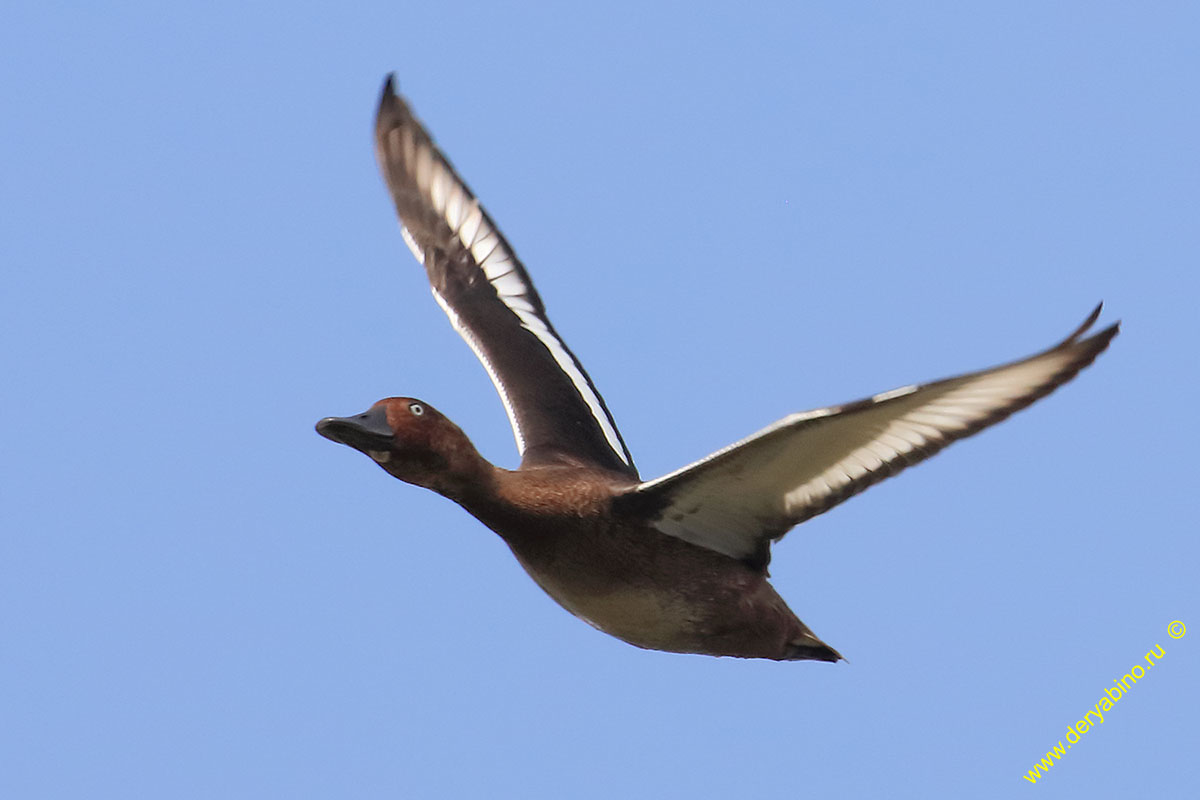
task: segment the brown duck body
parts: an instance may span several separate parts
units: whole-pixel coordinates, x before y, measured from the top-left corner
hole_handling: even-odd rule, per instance
[[[508,470],[495,467],[482,457],[460,428],[430,405],[412,398],[388,398],[357,417],[324,419],[317,425],[320,434],[369,454],[383,470],[400,480],[436,491],[464,508],[503,539],[530,576],[562,607],[600,630],[639,647],[673,652],[789,660],[796,659],[839,660],[839,654],[815,637],[787,606],[767,580],[765,568],[660,532],[644,506],[622,502],[639,484],[624,473],[580,465],[551,465]]]
[[[801,658],[836,661],[840,656],[811,633],[768,582],[765,571],[724,555],[658,532],[646,520],[620,510],[613,498],[633,488],[627,477],[603,471],[569,467],[549,467],[517,471],[495,470],[495,493],[488,497],[474,497],[460,504],[504,539],[528,574],[563,608],[602,631],[636,646],[663,651],[785,660]]]

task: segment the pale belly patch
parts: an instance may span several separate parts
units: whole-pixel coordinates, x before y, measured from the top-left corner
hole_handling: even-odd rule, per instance
[[[623,587],[600,594],[573,591],[550,580],[531,572],[531,576],[554,599],[569,612],[604,632],[641,647],[664,650],[690,650],[696,635],[696,621],[680,600],[652,588]]]

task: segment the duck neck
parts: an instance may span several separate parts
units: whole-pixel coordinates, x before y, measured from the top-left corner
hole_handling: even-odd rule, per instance
[[[496,493],[498,469],[479,454],[477,450],[465,438],[443,454],[446,462],[435,472],[427,487],[471,511]]]

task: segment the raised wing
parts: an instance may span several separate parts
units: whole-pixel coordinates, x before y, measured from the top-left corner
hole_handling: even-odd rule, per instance
[[[922,385],[904,387],[849,404],[791,415],[743,440],[668,475],[638,485],[618,499],[618,508],[650,515],[659,531],[764,568],[769,560],[769,546],[795,525],[827,510],[876,483],[936,453],[949,444],[1000,421],[1067,382],[1101,353],[1118,331],[1117,323],[1086,339],[1079,338],[1096,322],[1101,306],[1066,340],[1039,355],[998,367]]]
[[[501,233],[404,102],[395,94],[391,75],[383,88],[376,123],[376,150],[380,167],[398,212],[404,237],[417,260],[425,266],[435,297],[454,326],[480,360],[496,386],[512,425],[523,467],[556,464],[597,466],[637,476],[633,461],[602,398],[581,365],[552,326],[528,274]]]

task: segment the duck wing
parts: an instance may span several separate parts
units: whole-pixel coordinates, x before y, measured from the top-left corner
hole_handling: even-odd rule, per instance
[[[495,385],[510,420],[524,467],[558,464],[601,467],[637,477],[633,460],[604,402],[582,366],[553,327],[530,278],[503,235],[395,89],[390,75],[383,88],[375,128],[377,158],[398,213],[404,239],[419,262],[425,266],[435,298],[454,326],[479,359]]]
[[[1063,342],[1037,355],[997,367],[921,385],[908,386],[848,404],[791,415],[685,468],[637,485],[617,498],[617,510],[648,516],[656,530],[763,568],[769,563],[769,546],[794,526],[829,509],[878,482],[937,453],[946,446],[998,422],[1061,386],[1092,362],[1118,332],[1119,323],[1081,339],[1099,316],[1100,306]]]

